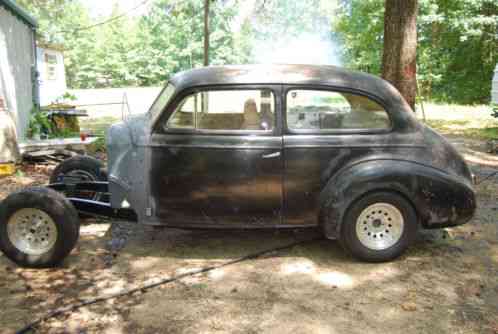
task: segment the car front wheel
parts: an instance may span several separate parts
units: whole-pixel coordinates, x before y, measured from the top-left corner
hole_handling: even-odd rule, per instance
[[[386,192],[378,192],[369,194],[353,203],[346,213],[341,230],[341,235],[340,240],[343,247],[351,253],[358,259],[369,262],[378,262],[389,261],[399,256],[404,252],[414,239],[417,233],[418,225],[416,212],[408,201],[398,194]]]
[[[79,221],[77,212],[73,205],[64,196],[49,188],[31,187],[13,193],[0,203],[0,250],[11,260],[21,266],[37,268],[54,266],[61,262],[71,251],[76,244],[79,236]]]

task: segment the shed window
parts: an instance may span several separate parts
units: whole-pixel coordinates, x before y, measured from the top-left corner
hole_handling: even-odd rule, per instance
[[[48,80],[56,80],[57,78],[57,56],[54,54],[45,53],[46,72],[47,76],[46,74]]]

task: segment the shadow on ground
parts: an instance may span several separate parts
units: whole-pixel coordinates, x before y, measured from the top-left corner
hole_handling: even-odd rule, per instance
[[[193,276],[143,292],[93,305],[47,321],[36,328],[39,333],[288,333],[498,333],[498,317],[498,181],[492,178],[477,187],[479,198],[479,210],[471,223],[453,229],[424,231],[406,254],[396,261],[380,264],[359,263],[344,252],[337,242],[322,239],[298,245],[288,250],[270,253],[262,257]],[[29,270],[19,268],[0,255],[0,298],[3,304],[0,310],[0,332],[13,332],[37,317],[60,306],[134,287],[139,283],[176,275],[207,266],[219,264],[251,253],[317,237],[316,231],[188,231],[145,228],[127,223],[101,223],[88,220],[82,228],[81,239],[78,246],[61,268],[46,270]],[[483,157],[481,151],[468,143],[462,143],[468,154]],[[486,174],[488,166],[474,162],[475,171]]]

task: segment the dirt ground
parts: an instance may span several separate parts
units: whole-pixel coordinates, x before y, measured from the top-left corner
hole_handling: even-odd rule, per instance
[[[285,251],[275,252],[258,259],[242,262],[142,292],[86,307],[44,322],[35,329],[40,333],[350,333],[498,333],[498,176],[487,180],[478,186],[479,209],[473,221],[461,227],[443,230],[423,231],[417,241],[404,256],[393,262],[381,264],[359,263],[344,252],[336,241],[322,240],[302,244]],[[315,231],[200,231],[156,230],[128,224],[88,220],[83,223],[80,241],[77,247],[60,268],[45,270],[30,270],[19,268],[0,254],[0,333],[14,332],[38,317],[56,308],[82,300],[119,291],[159,278],[169,277],[207,266],[221,263],[257,251],[315,237]],[[498,167],[498,156],[485,153],[484,142],[452,138],[481,179]],[[35,170],[25,170],[24,176],[0,179],[0,199],[16,188],[45,182],[50,169],[43,168]]]

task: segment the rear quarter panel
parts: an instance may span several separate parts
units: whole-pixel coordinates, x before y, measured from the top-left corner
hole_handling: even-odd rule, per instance
[[[471,218],[475,209],[475,196],[466,176],[442,170],[436,166],[445,166],[438,154],[445,150],[440,148],[434,153],[432,146],[428,146],[423,130],[401,134],[393,133],[358,135],[301,136],[291,135],[284,137],[285,174],[284,179],[284,211],[286,224],[295,225],[321,225],[327,237],[334,238],[340,233],[340,225],[347,209],[352,203],[370,192],[377,191],[391,191],[403,195],[414,207],[424,227],[449,226],[464,223]],[[455,164],[446,153],[447,165]]]
[[[382,133],[384,134],[318,135],[292,135],[284,136],[284,155],[285,159],[284,188],[284,203],[285,223],[293,225],[316,225],[320,222],[317,218],[323,204],[320,199],[324,194],[324,190],[333,188],[335,177],[347,168],[363,161],[373,161],[377,159],[394,159],[398,158],[413,159],[424,155],[425,151],[422,134],[416,133],[400,135],[392,133]],[[364,184],[356,184],[359,192],[364,191],[368,185]]]

